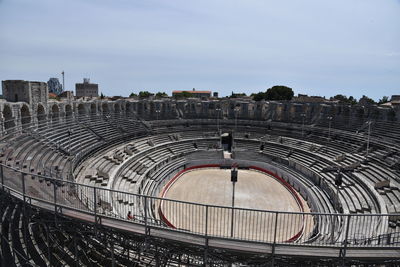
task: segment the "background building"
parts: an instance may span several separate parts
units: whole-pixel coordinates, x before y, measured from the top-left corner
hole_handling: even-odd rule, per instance
[[[88,78],[84,78],[83,81],[83,83],[76,83],[76,97],[98,97],[98,84],[90,83],[90,79]]]
[[[26,102],[32,105],[38,103],[47,103],[48,99],[48,88],[47,83],[43,82],[34,81],[14,80],[6,80],[2,81],[2,85],[3,95],[4,99],[10,102]]]
[[[71,100],[75,99],[74,98],[74,96],[73,91],[64,91],[59,95],[60,99]]]
[[[57,95],[61,94],[63,92],[63,88],[58,78],[50,78],[48,82],[47,82],[49,93],[53,93]]]
[[[291,101],[293,102],[297,102],[314,103],[319,103],[328,102],[330,101],[324,98],[326,97],[318,96],[310,96],[303,94],[298,94],[298,97],[294,96]]]
[[[194,89],[192,90],[176,90],[172,92],[172,96],[175,97],[181,96],[188,97],[186,96],[190,97],[203,98],[207,98],[211,97],[211,91],[197,91]]]
[[[400,95],[392,95],[391,98],[391,100],[381,105],[383,106],[387,106],[400,107]]]

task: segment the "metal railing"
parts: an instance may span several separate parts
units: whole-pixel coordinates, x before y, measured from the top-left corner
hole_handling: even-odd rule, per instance
[[[90,215],[96,218],[110,218],[128,223],[137,224],[152,228],[164,229],[212,238],[224,238],[236,240],[259,242],[273,244],[282,244],[302,246],[361,247],[385,247],[400,248],[400,227],[395,225],[400,219],[400,214],[336,214],[269,211],[227,207],[195,203],[166,199],[95,187],[41,175],[24,172],[4,165],[0,165],[1,185],[3,190],[40,208],[50,209],[56,212],[62,212],[68,210]],[[1,134],[13,134],[37,129],[47,125],[43,123],[31,123],[8,129]],[[72,122],[76,119],[72,117],[61,121],[47,121],[48,126],[54,127],[66,122]],[[78,153],[73,160],[74,165],[87,153]],[[129,210],[133,216],[133,220],[126,218]],[[91,145],[85,152],[94,149]],[[203,122],[209,123],[210,119]]]
[[[76,213],[94,216],[96,222],[100,223],[99,218],[108,218],[134,224],[138,224],[150,228],[164,229],[211,238],[219,238],[275,244],[281,244],[302,246],[359,247],[400,247],[400,233],[381,222],[394,221],[400,218],[400,214],[335,214],[271,211],[201,204],[136,194],[108,189],[101,188],[24,172],[4,165],[0,165],[1,185],[2,189],[34,206],[57,212],[64,213],[68,210]],[[133,218],[127,217],[129,210]]]

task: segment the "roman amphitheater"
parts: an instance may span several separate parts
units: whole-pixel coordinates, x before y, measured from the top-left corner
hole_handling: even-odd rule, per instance
[[[1,266],[284,266],[293,265],[330,266],[343,265],[368,266],[374,264],[393,266],[400,263],[400,136],[399,111],[392,107],[360,106],[315,103],[271,102],[234,99],[204,100],[138,100],[123,99],[114,101],[49,101],[44,103],[0,102],[1,132],[1,203]],[[234,171],[237,171],[237,182],[230,181]]]

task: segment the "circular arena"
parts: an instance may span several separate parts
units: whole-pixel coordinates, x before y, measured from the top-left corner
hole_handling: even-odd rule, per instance
[[[208,165],[192,166],[180,172],[169,181],[162,191],[161,197],[173,200],[178,200],[195,203],[210,205],[207,209],[207,218],[206,217],[206,207],[199,207],[194,212],[178,206],[173,202],[160,201],[159,214],[163,221],[173,228],[181,228],[201,232],[206,233],[206,219],[207,219],[207,233],[214,235],[225,235],[240,239],[258,240],[266,242],[272,240],[274,228],[268,227],[267,223],[273,220],[274,213],[265,214],[260,210],[295,212],[303,212],[307,203],[297,195],[291,186],[270,175],[259,169],[239,170],[238,175],[241,181],[236,183],[235,196],[232,187],[230,170]],[[291,229],[284,233],[279,230],[278,241],[291,241],[303,234],[305,223],[299,214],[298,220],[294,220]],[[220,214],[219,208],[233,206],[234,210],[225,209],[224,214]],[[284,215],[277,220],[277,225],[284,225]],[[307,222],[307,230],[311,229],[311,222]],[[248,214],[248,210],[254,210],[252,214]],[[252,227],[244,227],[250,225]]]
[[[51,102],[32,107],[19,103],[2,103],[0,172],[1,178],[1,266],[216,266],[313,265],[318,266],[347,265],[397,265],[400,257],[400,125],[396,120],[396,110],[384,108],[319,104],[305,104],[230,100],[140,101],[119,100],[63,103]],[[238,169],[237,183],[231,181],[232,168]]]

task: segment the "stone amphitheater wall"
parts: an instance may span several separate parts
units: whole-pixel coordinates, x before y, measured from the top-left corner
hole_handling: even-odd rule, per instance
[[[46,103],[40,103],[28,104],[24,102],[10,102],[4,101],[0,102],[0,127],[1,131],[14,126],[20,126],[26,123],[38,123],[40,118],[62,119],[63,117],[72,115],[113,114],[133,113],[146,120],[163,119],[196,119],[201,118],[238,119],[291,122],[303,122],[310,124],[331,117],[347,123],[362,119],[371,119],[383,121],[400,121],[400,108],[396,107],[362,106],[355,106],[321,103],[272,102],[243,100],[234,99],[204,100],[195,99],[179,100],[168,99],[160,100],[143,100],[121,99],[117,101],[103,100],[84,101],[80,100],[70,101],[59,101],[51,100]],[[23,118],[28,116],[32,118],[28,120]]]

